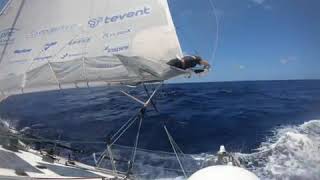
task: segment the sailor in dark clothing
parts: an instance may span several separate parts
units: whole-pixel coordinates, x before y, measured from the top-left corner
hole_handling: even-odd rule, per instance
[[[178,58],[170,60],[167,64],[171,66],[173,66],[182,69],[186,70],[187,69],[191,69],[199,65],[203,67],[201,69],[197,69],[193,70],[195,73],[199,73],[204,72],[205,69],[210,69],[210,64],[206,61],[201,58],[202,57],[196,56],[184,56],[183,58],[179,59]]]

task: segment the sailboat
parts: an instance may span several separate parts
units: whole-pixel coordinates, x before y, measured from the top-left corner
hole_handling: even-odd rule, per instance
[[[135,158],[135,151],[138,145],[140,128],[147,108],[152,107],[157,110],[153,98],[164,81],[180,76],[193,74],[192,70],[183,70],[166,64],[169,60],[183,56],[167,0],[133,0],[127,1],[108,0],[9,0],[1,12],[0,17],[0,94],[3,99],[9,96],[21,94],[78,88],[106,87],[118,85],[123,86],[143,86],[148,96],[148,101],[143,101],[126,92],[122,92],[130,98],[141,104],[141,109],[114,134],[106,139],[107,148],[99,157],[94,156],[96,167],[91,166],[55,155],[54,151],[46,151],[32,148],[24,143],[28,138],[20,137],[24,133],[15,130],[6,125],[2,125],[2,131],[10,135],[9,141],[0,146],[0,175],[0,179],[136,179],[131,171]],[[112,146],[131,125],[136,122],[139,124],[131,159],[128,163],[128,170],[124,172],[119,171],[112,150]],[[235,171],[235,177],[240,178],[236,174],[250,173],[240,168],[235,170],[226,166],[219,166],[218,172],[216,167],[202,171],[190,178],[192,180],[218,177],[221,173],[228,174]],[[178,148],[168,130],[166,130],[175,153],[178,154]],[[109,159],[111,169],[101,168],[101,163],[105,158]],[[150,93],[146,85],[152,83],[158,86]],[[53,141],[54,147],[60,146],[71,149],[57,141]],[[178,163],[183,167],[177,155]],[[46,141],[42,139],[38,141]]]

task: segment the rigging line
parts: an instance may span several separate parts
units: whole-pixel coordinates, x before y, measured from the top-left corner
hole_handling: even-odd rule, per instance
[[[171,155],[174,153],[162,151],[157,150],[153,150],[147,149],[137,148],[138,150],[146,152],[152,152],[150,153],[155,152],[159,154],[161,153],[162,154],[167,154]],[[117,146],[119,148],[132,149],[132,147],[123,145],[116,144],[113,146]]]
[[[144,111],[142,114],[141,112],[139,124],[136,136],[134,147],[133,151],[132,158],[131,162],[134,163],[136,155],[138,143],[139,141],[140,134],[142,123],[144,116],[143,118],[144,114]]]
[[[120,127],[116,133],[114,133],[114,134],[111,138],[111,140],[115,138],[120,132],[122,132],[123,129],[137,116],[134,116],[132,117]]]
[[[4,0],[3,3],[4,5],[1,11],[0,12],[0,16],[3,15],[4,11],[5,12],[9,5],[12,1],[13,0],[8,0],[6,4]],[[2,4],[1,5],[2,7]]]
[[[125,123],[121,126],[123,127],[120,127],[120,128],[111,138],[112,141],[123,129],[127,126],[128,123],[129,125],[130,121],[135,121],[135,120],[139,114],[141,110],[139,111],[133,116]]]
[[[100,167],[101,164],[103,160],[106,156],[106,154],[108,150],[108,148],[106,148],[100,155],[100,156],[97,162],[96,167]]]
[[[158,85],[160,86],[157,86],[155,90],[153,92],[149,98],[146,102],[144,106],[144,108],[146,108],[152,100],[152,99],[156,94],[159,89],[163,86],[163,82],[162,82]]]
[[[162,82],[155,90],[154,88],[154,91],[150,96],[148,91],[148,98],[150,98],[146,101],[148,102],[143,102],[138,99],[136,100],[139,102],[143,105],[145,105],[133,116],[123,125],[122,126],[111,138],[112,141],[121,131],[122,131],[122,132],[120,136],[129,128],[127,125],[127,124],[131,123],[130,124],[129,126],[131,126],[135,120],[136,120],[139,115],[140,114],[141,114],[151,101],[152,104],[152,99],[155,94],[163,84]],[[136,98],[127,93],[123,92],[125,91],[120,91],[123,93],[128,96],[132,98],[133,98],[137,99]],[[115,141],[111,144],[114,144],[120,137],[117,137]],[[122,130],[125,128],[125,127],[127,128],[123,131]],[[130,123],[130,122],[132,119],[133,121]],[[145,86],[144,83],[143,85]]]
[[[136,117],[123,131],[110,145],[110,146],[114,145],[117,140],[130,128],[137,119]]]
[[[117,177],[118,175],[117,176],[117,171],[116,167],[115,162],[111,148],[111,146],[107,145],[107,150],[109,154],[111,164],[113,173],[113,175]]]
[[[220,27],[218,15],[217,16],[215,5],[212,0],[208,0],[210,4],[210,6],[212,9],[213,13],[215,17],[216,25],[216,40],[214,46],[214,47],[211,58],[213,62],[215,60],[217,48],[218,48],[219,38],[220,33],[219,30],[220,32]]]
[[[134,146],[132,152],[131,159],[132,160],[128,162],[129,164],[128,163],[127,177],[129,177],[129,176],[132,172],[133,165],[136,157],[137,150],[140,134],[142,123],[145,111],[143,110],[140,115],[139,118],[140,121],[139,122],[138,128],[135,140]]]
[[[176,149],[180,152],[178,153],[182,154],[184,157],[185,155],[178,145],[174,140],[173,143],[176,147]],[[171,138],[173,139],[172,136]]]
[[[24,137],[20,137],[12,135],[8,135],[0,134],[0,138],[17,139],[22,140],[26,140],[30,141],[39,142],[60,143],[64,143],[84,144],[106,144],[106,142],[104,141],[68,141],[62,140],[44,139],[30,138]],[[161,151],[156,151],[147,149],[137,148],[137,150],[148,152],[156,152],[166,154],[171,154],[173,153]],[[133,147],[116,144],[114,144],[114,146],[118,146],[120,148],[125,148],[130,149]]]
[[[172,149],[173,149],[179,164],[181,169],[183,173],[185,178],[187,178],[187,176],[184,168],[176,151],[175,147],[173,143],[173,140],[165,125],[164,124],[164,128],[169,140],[172,147]]]
[[[178,153],[183,155],[184,158],[185,155],[176,142],[174,141],[173,137],[169,134],[173,144],[178,152]]]
[[[25,0],[23,0],[20,5],[18,12],[9,31],[13,31],[13,30],[15,27],[18,19],[20,15],[25,2]],[[6,41],[4,42],[6,42],[1,54],[0,59],[0,65],[4,57],[4,55],[8,46],[9,39],[11,38],[11,33],[9,33]]]
[[[144,102],[133,96],[121,90],[122,93],[131,98],[137,102],[143,105],[146,104]]]
[[[63,141],[43,139],[42,140],[34,138],[28,138],[18,137],[7,135],[1,135],[0,133],[0,138],[4,138],[22,140],[26,140],[36,142],[41,142],[58,143],[67,143],[84,144],[105,144],[105,142],[101,141]],[[135,148],[140,151],[154,153],[160,153],[164,154],[173,155],[173,153],[161,151],[156,151],[147,149],[137,148],[139,147]],[[101,158],[102,160],[105,156],[104,154],[108,153],[107,152],[107,148],[105,151],[100,154],[104,157],[99,157],[98,164],[97,162],[97,166],[98,168],[100,163],[101,165]],[[132,147],[121,145],[114,144],[114,146],[122,147],[123,148],[132,149]]]
[[[183,171],[180,169],[167,168],[154,166],[150,165],[144,165],[144,167],[158,169],[169,171],[179,172],[178,173]],[[134,173],[137,175],[145,175],[145,173]],[[195,172],[193,171],[185,171],[191,174]]]
[[[159,111],[155,104],[153,100],[149,101],[151,102],[151,104],[155,110],[156,112],[160,112]],[[146,93],[149,98],[150,96],[150,95],[149,91],[144,83],[143,82],[143,86]]]
[[[16,139],[21,140],[37,142],[41,142],[54,143],[66,143],[83,144],[105,144],[105,142],[101,141],[67,141],[59,140],[43,139],[31,138],[15,136],[10,135],[6,135],[0,134],[0,138]]]

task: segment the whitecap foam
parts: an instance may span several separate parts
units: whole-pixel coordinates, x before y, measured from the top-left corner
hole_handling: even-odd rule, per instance
[[[320,120],[313,120],[298,126],[294,126],[278,128],[274,132],[274,136],[270,137],[269,140],[261,144],[260,148],[258,148],[256,153],[248,154],[239,154],[243,161],[247,164],[248,168],[258,175],[262,179],[291,179],[295,180],[296,179],[313,180],[320,179]]]
[[[16,121],[2,118],[0,116],[0,132],[5,132],[9,129],[15,129],[16,123]]]
[[[267,141],[262,143],[256,152],[249,154],[235,153],[249,170],[253,172],[263,180],[277,180],[281,179],[288,180],[315,180],[320,179],[320,120],[312,120],[297,126],[288,126],[275,129],[273,136],[269,137]],[[194,162],[190,161],[187,163],[203,164],[209,155],[212,159],[214,155],[204,154],[200,154],[198,155],[192,155]],[[192,169],[192,171],[196,171],[198,169]],[[184,178],[180,177],[179,180]]]
[[[298,180],[302,179],[307,180],[313,180],[320,179],[320,120],[313,120],[298,126],[291,126],[281,127],[274,130],[274,134],[265,142],[261,143],[260,147],[254,153],[248,154],[236,153],[236,156],[239,157],[244,166],[258,176],[263,180],[283,179],[288,180]],[[171,153],[152,151],[148,151],[140,149],[137,154],[137,159],[134,166],[135,171],[141,179],[172,180],[170,179],[183,180],[184,178],[176,159],[175,155]],[[203,154],[198,154],[182,156],[180,157],[187,173],[189,175],[204,167],[208,164],[208,160],[216,159],[216,156],[211,154],[201,153]],[[122,148],[121,153],[126,152]]]
[[[237,153],[237,155],[248,169],[253,172],[263,180],[281,179],[294,180],[302,179],[307,180],[315,180],[320,179],[320,120],[313,120],[304,123],[298,126],[291,126],[281,127],[274,130],[274,134],[265,142],[262,143],[255,153],[245,154]],[[139,149],[137,155],[137,159],[134,168],[142,178],[140,179],[146,179],[167,180],[171,179],[178,180],[182,180],[186,179],[183,177],[175,156],[173,153],[160,152],[156,151],[150,151]],[[184,158],[180,157],[189,175],[203,167],[208,159],[215,159],[214,155],[202,153],[203,154],[188,155]],[[130,155],[131,151],[131,148],[125,150],[122,146],[120,156]],[[14,121],[0,119],[6,125],[11,127],[14,126]]]

